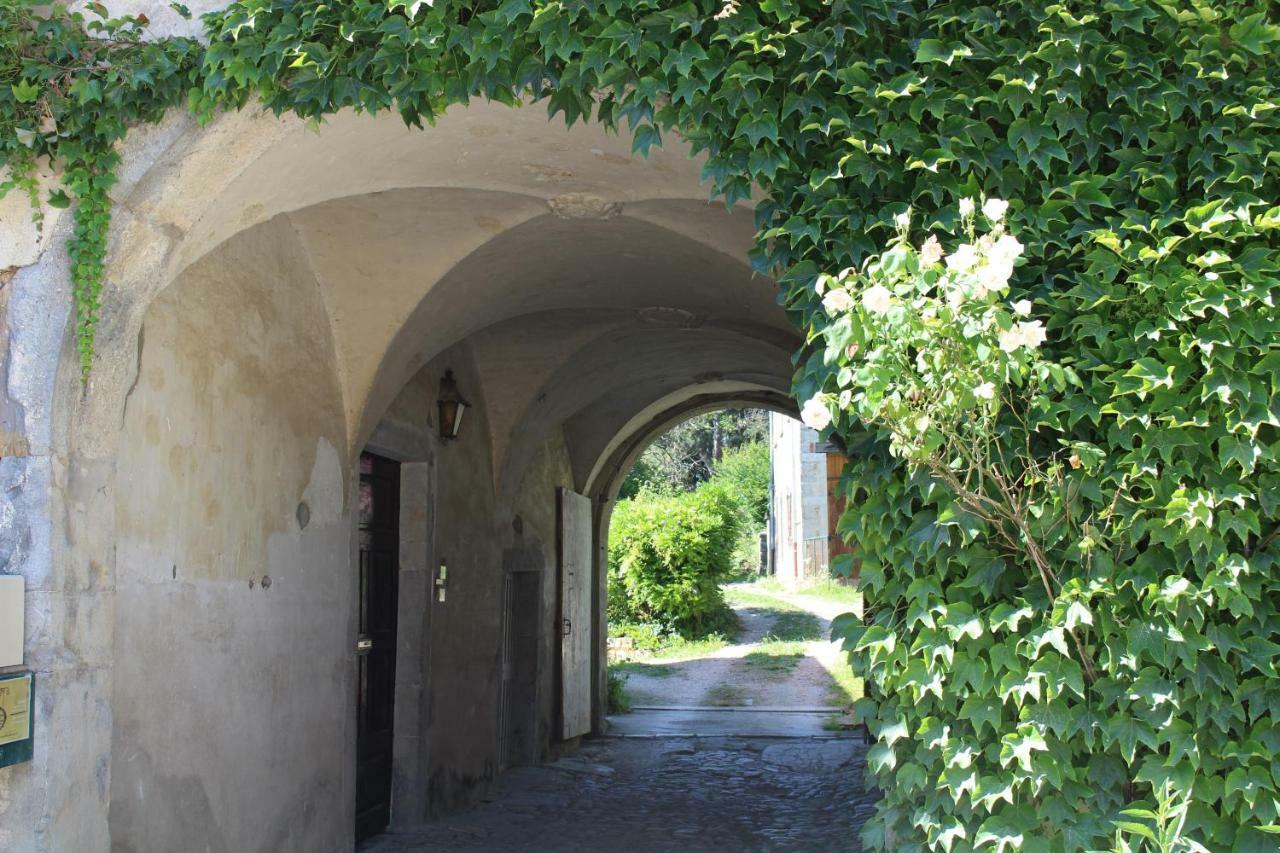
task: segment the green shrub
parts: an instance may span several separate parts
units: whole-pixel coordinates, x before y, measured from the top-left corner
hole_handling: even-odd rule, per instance
[[[619,585],[611,582],[608,589],[608,631],[610,637],[629,638],[634,651],[649,654],[659,652],[669,639],[662,626],[656,623],[634,622],[629,620],[624,591],[620,590]]]
[[[665,630],[686,637],[701,637],[732,624],[732,613],[727,609],[719,585],[733,573],[732,552],[740,527],[740,509],[732,497],[721,487],[706,485],[691,493],[669,496],[643,492],[633,500],[619,502],[611,520],[609,551],[610,564],[608,613],[611,620],[660,623]]]
[[[725,452],[715,467],[710,483],[723,489],[737,502],[742,511],[744,525],[753,535],[765,523],[769,509],[771,466],[770,451],[767,442],[753,442]]]
[[[611,714],[626,713],[631,710],[631,704],[626,692],[625,686],[629,676],[624,672],[619,672],[612,666],[607,669],[606,678],[606,692],[607,712]]]
[[[717,619],[718,626],[698,638],[685,638],[673,633],[657,623],[642,623],[610,620],[609,627],[609,637],[626,637],[632,640],[631,650],[645,657],[684,659],[704,657],[731,643],[741,629],[735,612],[727,608],[722,613],[723,619]]]
[[[724,489],[737,502],[741,516],[741,528],[735,541],[731,560],[734,580],[751,579],[760,572],[760,555],[759,536],[766,522],[769,510],[771,463],[769,447],[765,441],[755,441],[725,452],[720,462],[716,466],[709,483]]]

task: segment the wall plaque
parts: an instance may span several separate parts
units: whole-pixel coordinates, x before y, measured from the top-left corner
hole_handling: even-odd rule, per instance
[[[31,760],[33,753],[33,733],[34,675],[29,672],[0,675],[0,768]]]

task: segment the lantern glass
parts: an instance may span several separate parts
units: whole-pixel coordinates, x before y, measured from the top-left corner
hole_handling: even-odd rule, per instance
[[[459,392],[452,370],[447,370],[440,384],[440,395],[438,401],[440,435],[442,440],[447,441],[456,439],[459,435],[464,414],[469,405],[468,401]]]

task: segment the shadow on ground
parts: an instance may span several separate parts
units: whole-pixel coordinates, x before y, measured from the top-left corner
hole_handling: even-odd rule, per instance
[[[630,740],[607,738],[587,741],[577,755],[542,767],[516,769],[501,776],[495,794],[478,808],[463,815],[442,819],[414,832],[384,835],[361,847],[361,853],[441,853],[445,851],[555,853],[745,853],[859,853],[858,830],[873,811],[877,795],[863,787],[865,748],[860,742],[845,740],[719,738]]]

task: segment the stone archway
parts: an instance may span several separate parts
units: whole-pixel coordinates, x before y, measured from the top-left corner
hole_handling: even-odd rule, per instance
[[[532,111],[482,105],[452,111],[429,135],[406,131],[388,120],[339,116],[316,135],[295,122],[245,113],[224,116],[205,130],[177,118],[130,143],[108,276],[110,289],[92,382],[80,389],[73,352],[61,346],[61,371],[22,391],[47,420],[45,508],[55,565],[93,617],[53,640],[48,666],[86,697],[82,706],[50,708],[45,725],[83,729],[80,751],[49,755],[67,767],[18,792],[20,811],[67,798],[98,773],[102,787],[48,827],[47,837],[146,849],[201,835],[236,850],[271,837],[278,846],[320,849],[345,836],[351,781],[350,666],[353,460],[370,441],[422,466],[421,485],[429,490],[413,550],[417,602],[424,606],[435,565],[446,551],[455,576],[448,606],[406,623],[430,653],[418,669],[397,669],[410,697],[396,707],[401,807],[394,821],[465,803],[491,779],[501,759],[467,741],[476,710],[493,704],[492,654],[465,631],[500,633],[490,574],[511,562],[547,567],[555,560],[549,496],[557,484],[605,497],[601,472],[648,441],[653,423],[686,415],[711,400],[762,400],[784,407],[795,338],[767,280],[752,275],[745,258],[754,230],[750,215],[707,204],[694,161],[674,147],[645,162],[629,157],[625,142],[590,126],[566,131]],[[475,406],[464,440],[441,448],[431,435],[435,386],[445,367],[454,369]],[[64,273],[52,251],[15,282],[18,305]],[[51,353],[65,321],[65,307],[46,322],[42,346]],[[92,567],[89,585],[74,580],[82,565]]]
[[[593,649],[593,725],[598,732],[604,730],[608,627],[606,610],[609,556],[609,528],[618,493],[627,474],[646,448],[676,425],[697,415],[727,408],[752,407],[794,416],[798,413],[794,401],[783,392],[745,389],[710,389],[705,387],[692,396],[662,400],[633,416],[625,428],[618,431],[598,458],[586,483],[586,493],[594,502],[594,541],[595,627],[597,641]]]

